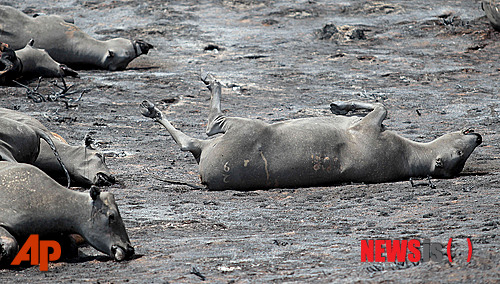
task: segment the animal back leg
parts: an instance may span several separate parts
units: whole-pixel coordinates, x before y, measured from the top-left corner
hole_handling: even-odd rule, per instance
[[[179,130],[174,127],[167,119],[165,119],[161,111],[157,108],[151,102],[147,101],[143,101],[141,105],[142,109],[142,114],[147,117],[153,118],[157,122],[164,126],[176,142],[181,148],[182,151],[190,151],[195,157],[198,161],[201,153],[202,147],[202,140],[196,139],[188,136]]]
[[[209,137],[210,136],[220,133],[225,133],[225,125],[226,117],[222,114],[221,107],[221,84],[210,74],[205,76],[201,76],[201,80],[205,83],[206,87],[210,90],[211,94],[211,99],[210,108],[207,126],[206,133]]]

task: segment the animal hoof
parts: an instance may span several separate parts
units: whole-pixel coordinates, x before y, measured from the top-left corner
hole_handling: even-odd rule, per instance
[[[220,84],[212,74],[201,71],[200,78],[203,83],[211,90],[212,90],[212,86],[216,84]]]
[[[344,102],[334,102],[330,104],[330,109],[333,114],[342,115],[344,115],[348,113],[349,111],[349,109]]]
[[[161,112],[155,107],[153,103],[150,102],[145,100],[141,104],[142,109],[141,111],[142,115],[147,117],[155,119],[157,118],[161,118]]]

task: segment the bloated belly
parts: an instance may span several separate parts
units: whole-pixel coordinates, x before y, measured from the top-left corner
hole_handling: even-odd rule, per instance
[[[200,159],[200,175],[203,183],[211,189],[254,189],[265,188],[310,186],[340,182],[339,178],[342,168],[340,152],[334,147],[327,150],[310,147],[303,147],[290,149],[284,148],[276,149],[267,145],[249,145],[236,151],[230,149],[229,145],[218,145]]]

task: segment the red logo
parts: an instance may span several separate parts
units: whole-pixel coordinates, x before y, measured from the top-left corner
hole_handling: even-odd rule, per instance
[[[407,258],[411,262],[426,262],[430,260],[438,262],[443,260],[444,255],[442,251],[444,247],[441,243],[432,243],[427,239],[422,242],[416,239],[411,239],[409,240],[361,240],[361,262],[405,262]],[[450,238],[447,244],[447,254],[449,262],[453,262],[451,252],[452,238]],[[467,262],[471,262],[472,252],[472,243],[469,237],[467,238],[468,246],[468,255]]]
[[[11,265],[19,265],[23,261],[30,261],[30,265],[40,265],[40,271],[48,271],[48,262],[58,260],[61,256],[61,248],[59,243],[55,241],[51,240],[45,240],[39,241],[39,234],[34,234],[29,237],[12,262]],[[49,254],[49,248],[52,248],[52,253]]]

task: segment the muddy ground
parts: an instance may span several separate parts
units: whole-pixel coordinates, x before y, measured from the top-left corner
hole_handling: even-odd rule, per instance
[[[500,186],[500,97],[500,33],[493,30],[483,15],[479,1],[288,1],[274,0],[191,1],[128,0],[122,1],[64,1],[24,0],[9,4],[28,13],[40,12],[72,16],[83,30],[100,39],[115,37],[140,38],[154,44],[156,49],[134,61],[123,72],[81,71],[80,79],[68,79],[75,89],[88,90],[76,107],[66,108],[63,102],[32,103],[21,88],[0,87],[0,106],[19,110],[34,116],[72,143],[81,143],[86,133],[91,132],[120,183],[104,189],[115,194],[137,255],[133,260],[117,263],[89,247],[81,248],[82,256],[78,261],[51,263],[48,272],[40,272],[38,267],[0,270],[1,282],[173,283],[352,282],[500,282],[499,190]],[[383,102],[390,112],[385,126],[417,141],[428,141],[444,133],[472,126],[485,140],[473,153],[460,177],[446,180],[433,179],[436,189],[425,186],[411,187],[408,181],[378,184],[354,184],[326,187],[262,190],[244,192],[231,190],[215,192],[161,181],[165,179],[198,184],[197,165],[191,155],[180,151],[166,131],[140,115],[139,104],[144,98],[157,103],[176,127],[195,137],[203,138],[208,110],[209,94],[199,79],[200,69],[213,73],[228,87],[223,89],[223,107],[226,114],[259,119],[270,123],[293,118],[329,115],[330,101],[352,99]],[[453,261],[397,264],[360,263],[360,240],[365,239],[415,239],[444,243],[453,238]],[[467,263],[467,237],[473,242],[473,258]],[[49,93],[48,82],[43,81],[41,90]]]

